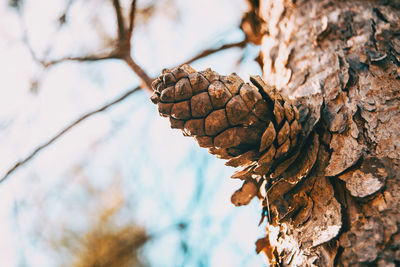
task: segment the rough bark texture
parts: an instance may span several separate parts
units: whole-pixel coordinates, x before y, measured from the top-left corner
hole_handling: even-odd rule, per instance
[[[263,35],[261,56],[265,82],[292,97],[309,101],[316,108],[320,107],[320,116],[314,130],[318,137],[314,140],[320,144],[315,166],[299,184],[287,191],[284,186],[275,193],[268,193],[271,211],[283,218],[268,225],[266,237],[257,241],[257,248],[266,254],[271,265],[276,264],[296,266],[362,266],[366,265],[393,266],[400,264],[400,107],[400,1],[315,1],[261,0],[255,12],[263,20],[256,28],[260,29],[259,35]],[[301,206],[295,213],[290,206]],[[289,205],[284,202],[294,199]],[[312,152],[306,156],[312,158]],[[286,183],[284,178],[281,183]]]

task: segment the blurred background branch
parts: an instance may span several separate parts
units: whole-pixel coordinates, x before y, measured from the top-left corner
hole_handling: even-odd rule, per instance
[[[65,134],[74,127],[76,126],[90,117],[98,113],[105,111],[111,107],[119,103],[127,98],[140,89],[140,87],[136,87],[130,90],[129,90],[121,96],[102,106],[94,110],[84,114],[64,128],[54,136],[50,139],[41,145],[34,149],[35,150],[23,159],[14,164],[14,166],[9,169],[4,176],[0,178],[0,183],[4,182],[11,174],[34,157],[41,151],[53,143]]]
[[[215,48],[208,48],[200,52],[196,55],[190,59],[184,62],[183,64],[189,64],[195,61],[200,59],[211,55],[215,53],[220,52],[227,49],[236,48],[242,48],[242,49],[248,44],[248,40],[246,39],[238,42],[237,42],[220,45],[219,47]]]

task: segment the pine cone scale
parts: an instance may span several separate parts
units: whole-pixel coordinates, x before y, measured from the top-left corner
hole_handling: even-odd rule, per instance
[[[190,109],[189,102],[188,100],[186,101],[178,102],[173,105],[171,111],[171,116],[176,119],[181,120],[187,120],[191,118],[191,114]]]
[[[232,95],[222,82],[218,81],[213,81],[208,88],[208,93],[211,99],[211,102],[214,109],[216,109],[223,108],[228,101],[232,98]]]
[[[224,109],[213,110],[206,118],[205,121],[205,131],[206,135],[211,136],[215,136],[222,132],[224,130],[228,128],[229,126],[228,120]]]
[[[250,112],[242,98],[238,95],[237,95],[232,98],[229,101],[226,106],[226,111],[229,123],[234,126],[234,125],[238,125],[243,122],[243,121],[247,116]]]
[[[282,127],[278,133],[277,138],[278,145],[282,145],[289,137],[290,129],[288,121],[285,121],[284,125]]]
[[[262,97],[258,90],[259,89],[255,90],[255,88],[248,84],[244,84],[240,89],[239,94],[240,92],[240,96],[246,104],[249,110],[253,110],[254,107],[257,102],[262,99]]]
[[[167,103],[159,102],[158,106],[158,110],[161,116],[165,117],[169,117],[167,116],[171,115],[171,111],[173,104],[174,103]]]
[[[225,84],[232,95],[237,95],[244,82],[237,74],[234,73],[227,76],[224,76],[220,77],[220,81]]]
[[[199,118],[207,116],[213,109],[212,104],[211,106],[211,101],[207,92],[203,92],[201,93],[196,95],[192,97],[191,102],[191,107],[192,115],[193,117],[197,117]]]
[[[197,93],[201,93],[206,91],[209,85],[209,83],[207,79],[204,76],[197,72],[193,73],[188,76],[189,78],[190,83],[192,87],[193,93],[195,96]]]
[[[168,86],[169,85],[171,85],[175,83],[176,81],[176,80],[175,76],[171,73],[166,73],[163,77],[163,83]]]
[[[160,101],[164,103],[171,103],[175,102],[175,87],[171,86],[163,90],[160,97]]]
[[[176,83],[175,88],[174,94],[175,100],[176,102],[184,100],[186,100],[192,97],[192,87],[190,84],[189,80],[186,78],[182,78]]]
[[[275,139],[276,133],[274,126],[272,122],[270,122],[268,127],[263,134],[261,138],[261,142],[259,151],[261,152],[263,151],[271,145]]]

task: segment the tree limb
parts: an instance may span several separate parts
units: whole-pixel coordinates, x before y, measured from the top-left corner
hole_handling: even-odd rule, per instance
[[[136,0],[132,0],[130,9],[129,20],[129,25],[128,32],[127,34],[129,39],[131,38],[134,26],[135,15],[136,7]]]
[[[142,84],[148,91],[152,93],[153,91],[151,84],[153,80],[153,79],[149,77],[145,71],[138,65],[135,62],[130,55],[128,55],[124,58],[123,59],[128,65],[138,76],[141,80],[143,84]]]
[[[117,20],[118,36],[118,40],[120,40],[120,41],[125,39],[125,29],[124,22],[122,14],[122,12],[119,0],[113,0],[113,4],[115,11]]]
[[[97,61],[109,59],[117,59],[117,56],[113,53],[108,53],[110,54],[100,55],[89,55],[85,56],[69,57],[65,57],[49,61],[40,61],[41,63],[44,67],[48,67],[60,63],[67,61],[76,61],[80,62],[89,61]]]
[[[71,123],[46,142],[39,146],[25,158],[17,162],[6,172],[4,176],[1,176],[0,183],[4,182],[7,178],[19,168],[36,156],[39,152],[47,147],[53,143],[61,137],[67,132],[74,127],[83,121],[96,114],[104,111],[118,103],[124,100],[131,95],[139,90],[142,87],[138,86],[118,97],[110,102],[103,105],[96,109],[86,113]]]
[[[220,51],[236,47],[240,47],[241,48],[245,47],[248,42],[247,39],[245,39],[239,42],[231,43],[222,45],[216,48],[212,48],[204,50],[195,56],[183,63],[184,64],[189,64],[197,60],[215,53]]]

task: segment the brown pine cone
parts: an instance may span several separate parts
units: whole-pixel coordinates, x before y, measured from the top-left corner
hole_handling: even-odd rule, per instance
[[[236,205],[247,204],[258,192],[254,188],[255,183],[259,189],[260,179],[255,178],[276,178],[286,170],[295,160],[299,154],[299,143],[301,143],[301,128],[299,112],[289,99],[282,95],[276,90],[266,85],[259,76],[250,76],[250,83],[245,83],[239,76],[234,73],[227,76],[221,76],[210,69],[198,72],[187,65],[169,70],[165,70],[152,84],[155,91],[151,98],[152,102],[157,104],[160,115],[170,118],[171,127],[181,129],[186,136],[192,136],[196,139],[200,146],[208,148],[210,152],[220,158],[227,159],[226,165],[236,167],[243,166],[242,170],[235,173],[232,177],[245,180],[244,186],[233,195],[232,202]]]

